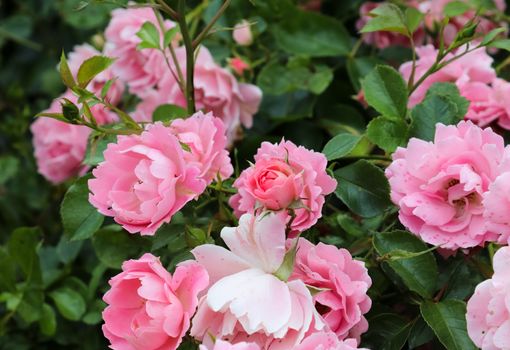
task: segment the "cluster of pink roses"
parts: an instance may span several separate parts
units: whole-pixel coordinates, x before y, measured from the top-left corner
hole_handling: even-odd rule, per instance
[[[505,80],[497,78],[496,72],[492,67],[493,59],[487,53],[485,48],[480,48],[466,54],[447,65],[443,68],[427,77],[410,96],[409,107],[413,107],[424,99],[426,93],[435,82],[448,82],[455,83],[459,90],[461,95],[470,102],[469,108],[465,118],[473,121],[483,127],[495,121],[503,128],[510,129],[510,104],[506,97],[510,90],[510,83]],[[426,45],[415,49],[419,58],[416,62],[415,81],[424,75],[425,73],[435,62],[438,52],[432,45]],[[413,62],[406,62],[400,66],[400,72],[406,80],[410,78]],[[448,60],[468,49],[462,46],[456,53],[447,55],[444,60]]]
[[[445,126],[437,123],[434,142],[427,142],[413,137],[405,148],[398,148],[393,155],[393,163],[385,170],[391,186],[391,199],[400,207],[399,219],[410,231],[422,238],[425,242],[451,250],[481,246],[488,242],[509,243],[510,231],[508,194],[510,193],[509,173],[510,147],[505,147],[503,138],[488,128],[482,129],[469,121],[462,121],[456,126]]]
[[[454,0],[407,0],[403,2],[406,6],[414,8],[421,12],[425,17],[423,25],[419,27],[414,34],[413,41],[417,44],[423,44],[436,39],[427,37],[427,31],[436,31],[440,24],[446,17],[445,12],[445,8],[449,3],[458,2]],[[395,45],[410,46],[409,39],[401,34],[390,32],[380,32],[367,33],[363,35],[364,42],[382,49]],[[444,29],[443,36],[444,41],[447,45],[453,42],[457,34],[462,27],[476,16],[476,8],[473,7],[461,14],[450,18]],[[477,32],[482,33],[487,33],[491,30],[505,25],[502,23],[498,23],[494,20],[490,18],[494,11],[489,11],[486,16],[477,19],[478,21]],[[370,19],[370,12],[382,4],[375,2],[364,2],[360,9],[360,18],[356,24],[357,30],[361,29]],[[495,0],[494,3],[497,11],[505,12],[506,7],[506,3],[502,0]],[[460,0],[469,6],[473,6],[469,0]]]
[[[245,214],[241,217],[238,227],[225,227],[220,234],[229,249],[210,244],[199,246],[192,251],[196,260],[180,263],[172,277],[162,266],[158,258],[148,254],[137,260],[131,260],[124,263],[122,272],[110,281],[111,289],[103,298],[108,305],[103,314],[105,322],[103,329],[113,348],[118,350],[139,349],[173,350],[177,348],[191,324],[190,335],[202,344],[200,349],[222,350],[299,349],[349,350],[357,348],[360,334],[368,329],[364,315],[372,304],[366,293],[371,284],[371,280],[363,263],[352,259],[351,255],[345,250],[322,244],[316,246],[304,239],[286,239],[286,223],[282,217],[274,213],[256,216]],[[286,255],[291,253],[297,243],[298,254],[291,273],[280,273]],[[319,291],[314,297],[309,289],[313,288]]]
[[[86,59],[103,54],[116,59],[113,65],[95,77],[86,88],[99,96],[104,85],[113,79],[106,98],[110,104],[116,106],[121,102],[125,87],[141,100],[132,113],[133,119],[138,122],[151,122],[153,113],[159,105],[166,104],[185,106],[186,102],[179,83],[172,73],[180,69],[184,78],[186,74],[186,60],[184,48],[179,47],[177,38],[173,43],[179,68],[174,62],[168,49],[164,52],[170,63],[169,68],[162,52],[157,49],[137,47],[142,40],[136,34],[141,30],[144,23],[149,22],[158,27],[156,16],[152,8],[144,8],[114,9],[111,21],[105,31],[105,45],[102,53],[87,44],[75,47],[68,60],[71,72],[76,77],[79,67]],[[261,99],[261,90],[254,85],[238,82],[232,73],[217,64],[206,48],[201,46],[196,59],[194,84],[197,108],[210,112],[222,120],[227,132],[228,142],[232,143],[238,136],[241,125],[248,128],[252,126],[253,115],[258,111]],[[81,173],[84,168],[82,164],[87,146],[87,140],[90,130],[83,126],[67,124],[47,118],[40,118],[32,125],[33,141],[39,172],[52,183],[59,183]],[[99,124],[108,124],[118,121],[117,115],[98,103],[91,108],[92,113]],[[58,101],[64,97],[77,104],[77,98],[71,91],[67,91],[53,103],[46,113],[57,113],[61,111]],[[163,24],[165,30],[169,30],[176,25],[167,19]],[[246,69],[237,63],[233,69]]]

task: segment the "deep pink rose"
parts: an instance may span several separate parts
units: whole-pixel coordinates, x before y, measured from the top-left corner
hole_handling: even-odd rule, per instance
[[[321,243],[315,245],[303,238],[299,238],[297,255],[291,280],[302,280],[305,284],[324,290],[314,296],[315,303],[319,305],[323,317],[328,326],[336,335],[340,339],[355,338],[359,339],[360,334],[368,330],[368,323],[363,315],[368,312],[371,306],[371,300],[367,295],[367,291],[372,282],[364,263],[353,259],[350,253],[345,249],[339,249],[334,246]]]
[[[34,154],[37,162],[38,172],[42,175],[49,181],[55,184],[61,183],[74,176],[81,175],[86,172],[87,167],[83,166],[82,162],[85,156],[87,145],[87,139],[91,132],[89,128],[84,126],[70,124],[46,117],[41,117],[36,119],[31,126],[31,131],[33,135],[33,140]],[[117,116],[100,105],[96,105],[90,108],[92,113],[99,124],[104,124],[116,120]],[[43,112],[52,113],[62,113],[61,101],[63,97],[76,104],[78,98],[69,91],[67,91],[61,96],[53,101],[49,109]]]
[[[306,333],[322,329],[323,324],[313,305],[312,296],[302,280],[284,281],[274,275],[282,264],[286,253],[285,240],[285,222],[276,214],[267,213],[257,217],[247,214],[243,215],[240,219],[238,227],[225,227],[220,234],[230,251],[220,246],[207,244],[195,248],[192,252],[198,262],[206,268],[210,276],[211,286],[200,302],[195,316],[190,334],[200,341],[208,340],[210,334],[215,338],[229,341],[233,344],[244,341],[257,343],[263,349],[279,350],[290,349],[301,342]]]
[[[185,144],[189,147],[189,151],[185,152],[184,158],[186,163],[195,166],[200,169],[199,177],[203,179],[209,184],[218,178],[226,179],[232,175],[233,169],[226,146],[227,142],[224,125],[221,119],[214,117],[212,113],[205,114],[201,112],[197,112],[189,118],[172,120],[170,127],[181,143]]]
[[[229,202],[238,217],[244,213],[250,213],[262,208],[281,212],[290,221],[290,213],[288,209],[292,203],[295,216],[291,225],[293,231],[300,232],[314,225],[321,216],[322,207],[325,200],[325,196],[333,192],[336,187],[336,181],[326,173],[327,159],[323,154],[308,150],[289,141],[282,140],[279,144],[263,143],[255,156],[255,164],[242,172],[240,176],[234,183],[234,187],[238,189],[238,193],[232,197]]]
[[[419,87],[414,91],[409,100],[409,107],[412,107],[421,102],[432,85],[437,82],[451,82],[456,84],[462,94],[464,85],[468,83],[477,82],[486,84],[490,84],[496,77],[495,70],[491,67],[493,60],[486,52],[485,48],[480,48],[450,63],[443,68],[427,77]],[[416,83],[434,63],[438,52],[432,45],[425,45],[427,46],[417,47],[416,51],[419,58],[416,63],[415,80]],[[399,70],[406,81],[409,79],[412,69],[412,62],[406,62],[400,66]],[[451,59],[456,54],[464,51],[467,47],[462,47],[454,54],[450,54],[445,57],[444,61]],[[464,97],[468,99],[469,95]]]
[[[201,46],[196,57],[194,80],[196,105],[197,109],[203,109],[222,119],[227,130],[227,137],[230,144],[236,139],[241,125],[249,129],[253,123],[253,115],[258,112],[262,96],[262,92],[257,86],[238,82],[230,72],[216,64],[210,53],[205,47]],[[185,107],[186,103],[185,97],[176,81],[171,74],[165,74],[160,85],[160,94],[166,98],[166,103],[174,104]],[[179,48],[176,54],[185,77],[186,76],[185,49]]]
[[[261,349],[257,344],[253,343],[242,342],[232,345],[231,343],[221,340],[216,340],[212,346],[200,345],[199,350],[261,350]]]
[[[250,66],[242,59],[238,57],[235,57],[228,60],[229,66],[231,70],[237,74],[237,75],[242,76],[245,70],[250,68]]]
[[[363,34],[363,40],[366,44],[375,46],[380,49],[383,49],[392,46],[398,45],[407,47],[410,46],[410,40],[405,36],[398,33],[386,31],[378,31],[374,32]],[[360,8],[360,17],[356,23],[356,30],[361,30],[372,17],[369,15],[371,11],[378,7],[381,3],[367,1],[363,3]],[[420,28],[414,33],[413,38],[415,44],[420,44],[424,41],[425,34],[424,29]]]
[[[105,336],[111,343],[110,347],[115,350],[176,350],[190,326],[190,319],[196,310],[198,302],[198,294],[208,286],[208,278],[206,270],[194,261],[187,261],[179,264],[172,276],[161,264],[158,258],[148,253],[137,260],[130,260],[123,263],[122,272],[112,278],[109,282],[111,289],[105,294],[103,299],[108,305],[103,312],[104,325],[103,330]]]
[[[159,26],[153,10],[149,7],[144,7],[140,8],[121,8],[113,10],[111,20],[105,31],[106,44],[105,45],[105,55],[117,58],[112,67],[114,73],[122,81],[128,85],[130,92],[139,96],[143,97],[149,89],[155,87],[164,74],[170,74],[164,60],[162,53],[156,49],[136,49],[141,39],[136,35],[142,27],[145,22],[153,23],[159,31]],[[165,30],[173,28],[176,24],[166,19],[164,23]],[[164,37],[161,33],[159,37]]]
[[[406,148],[398,148],[393,155],[393,163],[385,170],[391,187],[391,197],[394,203],[400,207],[399,218],[402,224],[426,242],[446,249],[455,250],[459,248],[468,248],[483,244],[487,241],[494,241],[497,237],[495,233],[487,230],[483,212],[482,199],[489,186],[499,174],[499,167],[504,158],[504,142],[501,136],[493,132],[490,128],[482,129],[469,121],[462,121],[456,126],[445,126],[437,123],[434,142],[428,142],[414,138],[410,140]]]
[[[483,350],[506,350],[510,348],[510,247],[503,247],[496,252],[493,260],[494,274],[492,278],[481,283],[476,287],[474,295],[470,299],[467,304],[467,328],[469,336],[473,341],[475,345]]]
[[[296,350],[358,350],[369,350],[367,349],[358,348],[356,339],[351,339],[339,340],[336,334],[332,332],[318,332],[312,334],[303,340],[303,342],[298,346],[293,349]]]
[[[69,53],[68,58],[68,64],[71,72],[76,79],[80,67],[84,61],[94,56],[102,55],[103,54],[88,44],[83,44],[74,47],[72,52]],[[115,78],[115,76],[111,66],[94,77],[87,87],[91,91],[100,96],[102,89],[107,82]],[[114,105],[118,104],[120,102],[124,89],[124,83],[118,80],[114,80],[110,87],[106,96],[110,103]]]
[[[253,35],[250,27],[250,23],[248,21],[244,20],[235,25],[233,32],[233,38],[236,43],[242,46],[248,46],[252,44],[253,42]]]
[[[105,160],[93,171],[94,179],[89,180],[89,188],[91,192],[88,200],[104,215],[111,216],[128,231],[132,233],[139,232],[143,235],[153,235],[163,223],[168,223],[173,215],[183,207],[186,203],[195,198],[204,191],[207,182],[199,176],[201,169],[192,164],[187,164],[183,148],[170,128],[165,127],[160,123],[149,125],[141,135],[118,136],[117,143],[110,143],[104,153]]]

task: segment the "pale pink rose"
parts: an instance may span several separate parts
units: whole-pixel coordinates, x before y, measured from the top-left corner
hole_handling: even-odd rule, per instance
[[[104,325],[103,330],[105,336],[110,342],[110,348],[117,350],[176,350],[190,326],[190,319],[196,310],[198,302],[198,294],[208,286],[208,278],[206,270],[194,261],[187,261],[179,264],[172,276],[161,264],[160,259],[146,252],[139,260],[130,260],[123,263],[121,273],[113,277],[109,282],[111,289],[105,294],[103,299],[108,305],[103,312]]]
[[[249,129],[253,123],[253,115],[258,112],[262,96],[262,92],[257,86],[238,82],[230,72],[216,64],[210,53],[205,47],[201,46],[196,59],[194,77],[196,108],[211,112],[217,117],[222,119],[227,129],[227,137],[230,144],[235,140],[241,124]],[[171,74],[165,74],[160,85],[160,93],[167,98],[167,103],[186,107],[186,99],[179,86]],[[184,76],[186,76],[185,49],[179,48],[176,53]]]
[[[487,54],[485,48],[481,48],[469,53],[447,65],[443,68],[427,77],[423,82],[413,93],[409,99],[409,107],[412,107],[421,102],[432,85],[437,82],[451,82],[456,84],[462,95],[463,86],[468,83],[477,82],[489,84],[496,78],[496,74],[492,66],[493,59]],[[432,45],[425,45],[427,46],[417,47],[416,51],[419,58],[416,62],[416,68],[414,81],[417,82],[434,63],[438,52]],[[412,62],[406,62],[400,66],[399,70],[406,81],[410,78],[412,67]],[[442,61],[448,60],[467,49],[461,46],[456,53],[447,55]]]
[[[336,180],[326,173],[327,159],[323,154],[311,151],[301,146],[297,146],[291,142],[282,140],[278,145],[267,142],[262,143],[255,157],[255,164],[243,171],[240,176],[234,183],[234,187],[238,189],[238,193],[229,199],[229,203],[238,217],[245,213],[252,213],[261,208],[278,211],[289,221],[291,217],[290,208],[294,211],[296,217],[292,220],[291,227],[294,232],[301,232],[314,225],[321,216],[322,208],[325,201],[325,196],[333,192],[336,187]]]
[[[117,143],[110,143],[104,153],[105,160],[93,171],[94,178],[89,181],[90,196],[89,201],[104,215],[112,217],[130,233],[139,232],[143,235],[153,235],[163,223],[168,223],[173,215],[183,207],[186,203],[195,198],[205,190],[206,182],[199,176],[201,169],[194,165],[186,163],[184,151],[179,141],[170,128],[165,127],[160,123],[147,125],[146,130],[140,135],[118,136]]]
[[[68,64],[71,72],[76,79],[80,67],[84,61],[93,57],[102,55],[103,54],[88,44],[83,44],[74,47],[72,52],[69,53],[68,58]],[[102,89],[107,82],[115,78],[115,76],[111,66],[94,77],[87,87],[91,91],[100,96]],[[124,83],[118,80],[114,80],[109,89],[106,97],[111,104],[115,105],[120,102],[124,89]]]
[[[290,349],[301,342],[307,332],[321,329],[323,324],[313,305],[312,296],[302,280],[287,281],[281,280],[274,275],[282,264],[286,253],[285,240],[285,222],[276,214],[266,213],[257,217],[247,214],[243,215],[240,219],[238,227],[225,227],[220,234],[230,251],[218,245],[203,245],[191,250],[197,261],[207,269],[211,280],[211,286],[200,302],[195,316],[190,334],[202,342],[211,336],[235,343],[246,341],[257,343],[261,348],[275,350]]]
[[[87,171],[87,167],[83,166],[82,162],[85,156],[87,145],[87,141],[91,131],[88,127],[84,126],[71,124],[50,118],[46,117],[40,117],[35,120],[31,126],[31,131],[33,135],[33,140],[34,154],[37,162],[38,172],[42,175],[49,181],[55,184],[61,183],[77,175],[82,175]],[[117,116],[100,105],[91,106],[91,111],[96,120],[100,124],[105,124],[116,120]],[[76,104],[78,98],[69,91],[66,91],[63,95],[53,101],[49,109],[45,110],[46,113],[62,113],[61,100],[65,98]]]
[[[410,46],[410,40],[405,36],[396,32],[382,31],[376,31],[378,32],[364,33],[363,36],[363,40],[366,44],[375,46],[376,48],[383,49],[392,46],[398,45],[407,47]],[[363,3],[360,8],[360,17],[356,23],[356,28],[358,31],[362,29],[371,18],[370,12],[382,4],[368,1]],[[420,28],[414,33],[413,38],[415,44],[421,44],[424,40],[425,34],[424,29]]]
[[[510,83],[505,80],[498,78],[492,81],[492,91],[493,89],[492,98],[500,110],[494,111],[496,115],[498,125],[505,129],[510,130],[510,98],[509,100],[510,92]]]
[[[457,126],[445,126],[437,123],[434,142],[427,142],[413,137],[406,148],[399,147],[393,155],[393,162],[385,171],[391,187],[391,197],[394,203],[400,207],[399,218],[402,224],[426,242],[450,250],[474,247],[496,239],[497,235],[487,229],[483,213],[482,199],[489,186],[499,174],[499,167],[504,159],[504,142],[501,136],[493,132],[490,128],[482,129],[470,122],[461,121]]]
[[[253,35],[251,30],[250,23],[246,20],[242,20],[242,21],[236,24],[233,31],[233,38],[236,43],[242,46],[248,46],[252,44],[253,42]]]
[[[353,259],[350,253],[345,249],[339,249],[334,246],[321,243],[315,245],[303,238],[299,238],[297,255],[291,280],[302,280],[305,284],[324,290],[314,296],[315,303],[321,306],[317,307],[321,313],[330,330],[334,332],[339,339],[355,338],[359,339],[360,334],[368,330],[368,323],[363,315],[368,312],[371,306],[371,300],[366,293],[372,283],[364,263]]]
[[[484,214],[487,224],[487,228],[491,231],[499,234],[498,241],[501,244],[510,244],[510,172],[507,171],[498,176],[494,182],[489,185],[489,190],[484,194],[483,205],[485,209]]]
[[[483,350],[505,350],[510,349],[510,247],[503,247],[496,252],[493,260],[494,274],[492,278],[481,283],[476,287],[474,295],[470,299],[467,304],[467,328],[469,336],[473,341],[475,345]]]
[[[215,341],[213,346],[200,345],[199,350],[261,350],[261,349],[257,344],[253,343],[241,342],[233,345],[230,343],[222,340],[218,340],[216,341]]]
[[[250,66],[242,59],[238,57],[235,57],[228,60],[229,65],[230,69],[236,73],[237,75],[242,76],[245,70],[250,68]]]
[[[230,177],[233,173],[233,168],[230,160],[228,151],[226,150],[227,142],[224,125],[221,119],[214,117],[212,113],[206,113],[198,112],[188,118],[184,119],[176,119],[172,121],[170,127],[181,143],[186,144],[189,148],[189,152],[185,152],[184,158],[186,163],[195,166],[200,169],[199,177],[203,179],[209,184],[219,177],[224,180]]]
[[[156,109],[160,106],[164,104],[169,104],[168,97],[154,89],[152,89],[147,91],[144,95],[143,99],[136,105],[135,109],[131,115],[134,120],[138,122],[151,122],[153,119],[153,114]]]
[[[366,349],[358,348],[358,345],[356,339],[350,339],[340,340],[335,333],[331,332],[318,332],[312,334],[303,340],[303,342],[298,346],[293,349],[296,350],[357,350],[355,349],[364,350],[368,350]]]
[[[479,82],[471,82],[463,85],[461,93],[470,103],[465,119],[471,120],[481,127],[487,126],[494,121],[504,117],[506,113],[495,98],[494,89],[487,84]]]
[[[153,10],[149,7],[143,7],[141,8],[119,8],[112,11],[112,17],[110,22],[105,31],[106,44],[105,45],[105,52],[107,56],[113,57],[117,58],[112,67],[114,73],[120,80],[128,85],[130,92],[139,96],[143,97],[148,90],[156,86],[162,76],[169,73],[165,63],[163,54],[156,49],[136,49],[141,39],[136,35],[142,27],[145,22],[149,22],[155,25],[159,32],[159,26]],[[166,19],[164,23],[165,30],[173,28],[176,24]],[[163,37],[162,32],[159,37]]]

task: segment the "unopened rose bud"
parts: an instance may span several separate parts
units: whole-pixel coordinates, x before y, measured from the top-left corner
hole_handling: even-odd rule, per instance
[[[237,43],[242,46],[248,46],[252,44],[253,40],[253,36],[251,31],[250,24],[248,21],[244,20],[235,25],[233,33],[233,38],[236,42]]]
[[[249,65],[242,59],[238,57],[234,57],[234,58],[229,59],[229,65],[232,71],[236,73],[237,75],[242,76],[245,70],[249,68]]]

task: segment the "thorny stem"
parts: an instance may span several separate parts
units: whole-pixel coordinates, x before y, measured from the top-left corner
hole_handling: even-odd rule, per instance
[[[194,49],[192,40],[190,34],[188,30],[187,25],[185,14],[185,0],[179,0],[178,5],[178,23],[180,27],[183,40],[186,52],[186,92],[187,110],[190,115],[195,113],[194,79]]]
[[[211,20],[193,42],[193,47],[194,49],[198,47],[198,46],[204,39],[207,36],[214,25],[219,19],[230,4],[232,0],[226,0]]]

